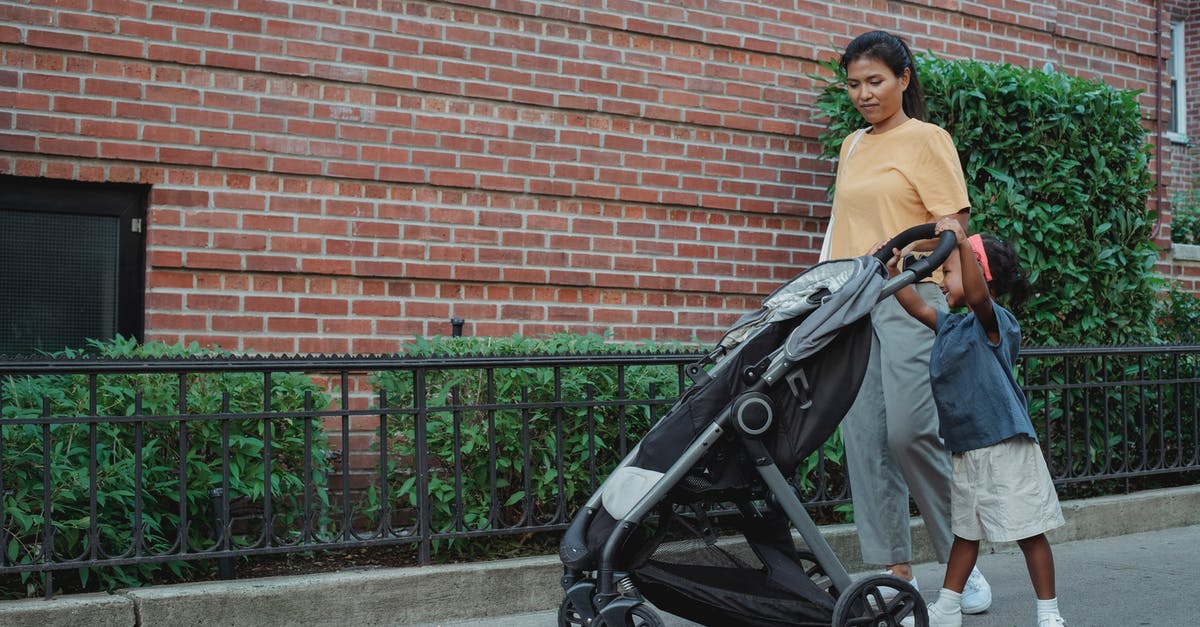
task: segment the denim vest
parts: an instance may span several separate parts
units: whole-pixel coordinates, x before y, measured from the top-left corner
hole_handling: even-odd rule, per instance
[[[1027,409],[1027,401],[1013,373],[1013,366],[1019,352],[1021,337],[1019,324],[1010,312],[993,302],[1000,339],[997,344],[992,343],[974,313],[958,314],[939,311],[937,315],[937,331],[931,354],[930,370],[932,391],[938,410],[941,436],[952,453],[959,453],[992,445],[1021,434],[1037,440]]]

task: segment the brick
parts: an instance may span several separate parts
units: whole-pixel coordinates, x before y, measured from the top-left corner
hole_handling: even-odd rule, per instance
[[[159,149],[159,160],[162,162],[181,165],[211,166],[214,161],[213,151],[201,149],[193,149],[171,148],[164,147]]]
[[[198,294],[195,293],[186,295],[186,307],[191,310],[233,312],[240,310],[240,298],[233,296],[206,294]]]
[[[84,140],[61,139],[48,137],[43,137],[37,140],[37,151],[49,154],[78,157],[93,158],[98,156],[98,143],[94,141]],[[14,151],[18,149],[17,143],[27,144],[23,151],[33,152],[33,146],[32,137],[6,136],[0,142],[7,146],[13,146]]]
[[[52,31],[31,29],[27,32],[25,40],[28,45],[40,48],[58,49],[63,50],[82,51],[85,46],[85,38],[81,35]]]
[[[321,316],[344,316],[348,314],[349,310],[349,305],[348,301],[339,299],[328,299],[309,297],[299,299],[297,313]]]
[[[155,187],[152,192],[151,199],[152,204],[157,204],[185,207],[205,207],[209,206],[210,193],[206,190],[184,189],[174,189],[167,187]]]
[[[30,135],[16,134],[0,132],[0,150],[9,151],[16,153],[23,152],[30,153],[35,152],[38,144],[38,140],[36,136],[31,134]]]
[[[270,168],[274,171],[291,174],[306,175],[315,175],[320,174],[322,167],[320,162],[315,160],[273,157]]]
[[[188,251],[185,255],[185,263],[187,267],[196,269],[205,268],[239,270],[242,266],[242,258],[240,255],[224,253],[213,253],[197,251]]]
[[[401,315],[401,304],[397,301],[375,300],[358,300],[353,303],[351,309],[351,315],[369,317],[395,317]]]

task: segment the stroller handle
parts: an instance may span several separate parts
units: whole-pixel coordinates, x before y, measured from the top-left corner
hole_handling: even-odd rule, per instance
[[[938,244],[932,253],[919,259],[915,263],[905,265],[904,273],[910,272],[914,274],[907,283],[914,283],[930,276],[936,268],[944,263],[956,246],[956,237],[952,231],[944,231],[939,236],[935,234],[935,223],[926,223],[909,228],[887,241],[880,250],[874,253],[874,257],[885,264],[892,258],[892,249],[901,249],[916,241],[938,237]]]

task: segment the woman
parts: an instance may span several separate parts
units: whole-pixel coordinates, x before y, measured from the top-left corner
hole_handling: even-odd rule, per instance
[[[951,546],[950,513],[950,455],[939,437],[937,415],[930,387],[929,360],[934,334],[889,298],[875,306],[871,315],[874,332],[871,354],[861,391],[844,420],[843,429],[857,526],[864,563],[883,565],[890,574],[912,581],[912,546],[909,531],[909,500],[910,494],[923,516],[938,562],[947,562]],[[970,205],[961,165],[950,135],[940,127],[924,122],[925,102],[911,52],[904,42],[890,33],[875,30],[853,39],[841,58],[849,96],[869,127],[851,135],[842,143],[833,203],[834,220],[827,235],[830,258],[856,257],[906,228],[952,215],[966,228]],[[991,603],[990,587],[976,569],[963,594],[963,612],[982,613]],[[914,287],[919,295],[934,308],[946,308],[939,273]]]

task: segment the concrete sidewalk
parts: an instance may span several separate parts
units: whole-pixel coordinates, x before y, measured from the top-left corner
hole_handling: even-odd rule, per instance
[[[1200,525],[1094,539],[1078,540],[1053,546],[1056,568],[1057,591],[1061,613],[1070,627],[1178,627],[1200,624],[1190,600],[1200,593],[1200,547]],[[979,567],[992,584],[993,604],[985,613],[964,617],[963,627],[986,627],[1033,626],[1036,619],[1035,600],[1022,554],[1015,544],[1006,544],[980,556]],[[534,625],[555,626],[557,617],[555,610],[534,613],[427,624],[419,627],[525,627]],[[932,561],[913,566],[921,589],[928,600],[935,598],[944,574],[944,566]],[[697,623],[660,612],[666,627],[697,627]]]
[[[0,602],[0,624],[6,627],[87,626],[142,627],[227,626],[457,625],[553,625],[562,594],[558,584],[561,567],[556,555],[482,563],[391,569],[378,568],[328,574],[175,585],[125,590],[109,595],[84,595]],[[1058,567],[1059,593],[1064,614],[1072,626],[1198,625],[1189,601],[1200,589],[1200,485],[1109,497],[1062,502],[1067,524],[1050,535]],[[984,545],[980,565],[994,585],[995,604],[987,614],[968,618],[964,625],[1027,625],[1032,623],[1032,597],[1021,554],[1014,544]],[[921,589],[931,593],[940,587],[941,567],[934,563],[919,521],[913,521],[917,572]],[[852,525],[823,526],[822,533],[852,573],[863,571]],[[674,627],[692,624],[675,618]]]

